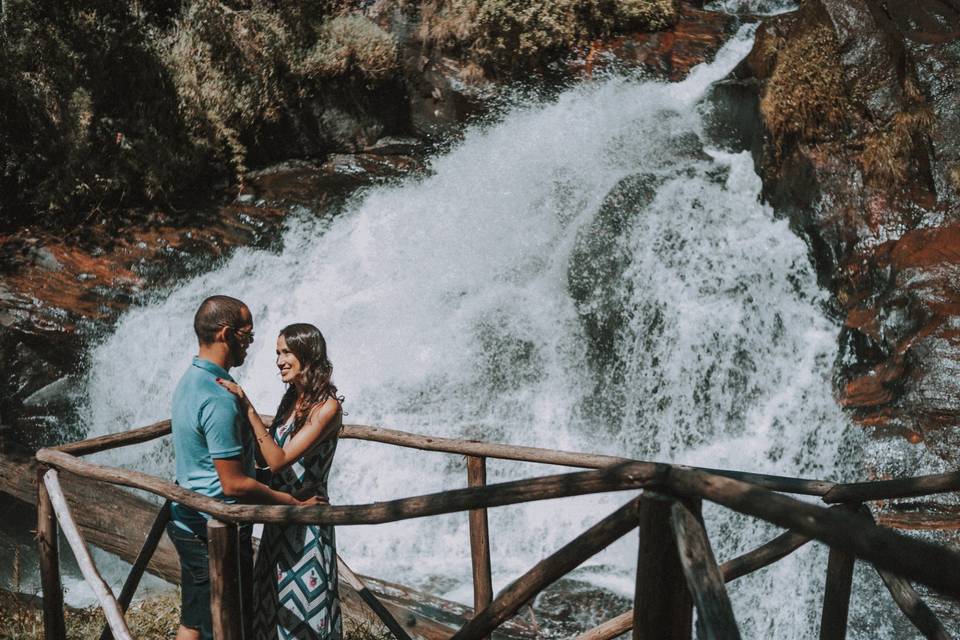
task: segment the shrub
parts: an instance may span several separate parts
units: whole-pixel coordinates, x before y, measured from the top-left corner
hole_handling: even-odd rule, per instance
[[[831,29],[823,25],[819,25],[786,41],[784,48],[779,54],[775,68],[767,83],[760,104],[761,114],[773,137],[773,142],[779,155],[789,143],[801,141],[821,141],[829,139],[847,128],[852,117],[851,104],[845,91],[835,37]]]
[[[317,31],[316,44],[306,55],[298,68],[299,73],[308,78],[329,77],[341,77],[356,74],[368,81],[381,81],[398,72],[399,68],[397,45],[393,37],[362,15],[348,15],[333,18],[322,25]]]
[[[152,42],[152,26],[131,13],[128,5],[101,0],[78,3],[38,3],[25,0],[8,0],[0,32],[0,152],[3,161],[0,177],[0,207],[6,227],[34,220],[66,227],[84,217],[123,205],[162,200],[175,190],[191,184],[191,176],[198,176],[196,160],[182,131],[173,90]]]
[[[902,182],[907,179],[910,160],[914,147],[916,137],[928,133],[935,120],[932,110],[928,106],[897,113],[884,128],[866,137],[862,159],[865,176],[885,181]]]
[[[240,179],[245,171],[246,148],[241,139],[241,132],[258,123],[275,121],[288,99],[284,81],[295,62],[296,47],[291,46],[284,23],[275,15],[258,9],[235,10],[215,0],[196,0],[176,22],[172,34],[165,39],[165,60],[171,71],[184,119],[191,128],[196,144],[209,147],[214,154],[227,160]]]
[[[573,49],[599,36],[627,29],[657,30],[666,27],[676,19],[673,0],[429,0],[422,7],[421,38],[434,46],[461,54],[465,62],[478,64],[493,74],[515,74],[524,70],[541,69],[550,62],[567,54]]]

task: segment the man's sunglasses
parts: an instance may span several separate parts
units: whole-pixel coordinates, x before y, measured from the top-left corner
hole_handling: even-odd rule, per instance
[[[252,331],[244,331],[227,324],[223,324],[222,326],[229,328],[237,337],[241,342],[245,344],[249,344],[253,342],[255,337],[255,332],[251,330]]]

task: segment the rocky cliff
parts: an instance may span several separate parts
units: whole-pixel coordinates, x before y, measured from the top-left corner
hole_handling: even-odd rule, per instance
[[[488,109],[500,86],[518,82],[549,90],[610,65],[634,67],[655,76],[676,79],[715,53],[740,22],[738,17],[703,10],[702,2],[579,0],[519,4],[501,0],[327,2],[301,6],[263,0],[43,4],[6,0],[0,24],[0,226],[0,352],[6,373],[0,381],[0,437],[30,447],[72,435],[61,431],[77,401],[84,349],[132,303],[226,257],[236,246],[275,246],[292,203],[323,213],[359,185],[420,169],[424,148],[455,136],[462,123]],[[506,55],[519,46],[524,55]]]
[[[835,311],[844,322],[835,370],[839,401],[862,424],[881,434],[897,433],[916,443],[922,441],[946,461],[956,461],[960,434],[960,4],[954,0],[805,0],[798,11],[765,20],[758,30],[754,48],[730,79],[741,95],[750,95],[758,126],[753,128],[752,146],[767,198],[807,240],[822,283],[834,293]]]

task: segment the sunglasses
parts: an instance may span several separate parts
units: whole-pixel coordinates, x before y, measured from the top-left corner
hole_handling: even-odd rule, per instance
[[[255,332],[251,330],[247,331],[241,330],[227,324],[223,324],[222,326],[229,328],[234,334],[242,343],[247,345],[251,344],[254,340],[255,336]]]

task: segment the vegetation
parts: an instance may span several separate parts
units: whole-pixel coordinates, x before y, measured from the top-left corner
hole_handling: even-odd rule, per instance
[[[820,25],[786,41],[778,56],[776,64],[760,102],[761,113],[772,135],[777,153],[781,154],[786,146],[797,141],[815,142],[828,140],[849,127],[852,107],[844,86],[835,36],[830,28],[824,25]]]
[[[180,597],[177,592],[167,592],[134,602],[125,617],[133,637],[144,640],[165,640],[174,638],[179,622]],[[38,599],[0,590],[0,640],[43,640],[43,621]],[[81,609],[68,609],[66,613],[67,637],[71,640],[99,640],[105,620],[98,606]],[[365,622],[345,619],[344,640],[387,640],[393,637],[386,628]]]
[[[81,3],[38,3],[27,0],[6,0],[0,27],[0,229],[31,223],[63,228],[118,209],[171,204],[186,193],[208,191],[211,181],[243,176],[250,152],[266,128],[287,126],[296,138],[299,121],[309,119],[313,99],[331,89],[323,84],[345,75],[360,74],[369,94],[397,67],[394,39],[360,15],[340,15],[345,9],[336,2],[284,3],[267,0],[185,0],[163,3],[158,0],[124,3],[97,0]]]
[[[399,71],[397,44],[393,37],[364,17],[356,15],[337,16],[321,26],[317,32],[316,43],[305,57],[297,70],[306,77],[312,78],[356,76],[374,82],[386,79]]]
[[[629,29],[660,30],[676,21],[676,11],[672,0],[428,0],[422,7],[421,37],[425,42],[460,55],[466,63],[479,66],[489,75],[509,76],[544,67],[549,62],[598,37]]]
[[[907,179],[910,161],[917,137],[929,132],[935,121],[934,113],[928,106],[897,113],[885,127],[866,137],[862,158],[865,175],[876,180],[902,182]]]

